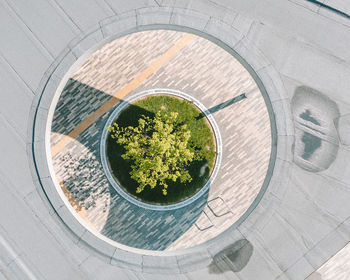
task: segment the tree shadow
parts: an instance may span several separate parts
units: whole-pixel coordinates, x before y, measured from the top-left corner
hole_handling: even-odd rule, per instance
[[[206,204],[208,196],[208,192],[189,205],[178,209],[166,211],[155,211],[142,208],[132,204],[120,197],[112,201],[120,207],[111,207],[107,221],[101,233],[122,244],[136,248],[152,250],[164,250],[185,233],[197,220],[201,214],[203,209]]]
[[[111,185],[103,171],[100,156],[100,140],[106,121],[114,110],[114,106],[96,120],[94,124],[85,129],[75,140],[66,146],[65,153],[58,153],[53,159],[56,172],[65,188],[78,200],[80,204],[87,212],[88,219],[99,229],[100,233],[117,242],[133,247],[152,250],[164,250],[192,226],[201,214],[203,208],[207,203],[208,191],[190,205],[179,209],[166,211],[159,211],[147,210],[131,203],[122,198]],[[68,134],[90,115],[107,102],[112,102],[116,104],[121,100],[73,79],[69,79],[62,93],[55,110],[52,125],[52,133],[51,145],[56,144],[63,136]],[[141,113],[150,117],[154,114],[142,108],[136,108]]]
[[[246,239],[241,239],[223,249],[214,256],[212,261],[208,268],[210,274],[220,274],[229,271],[238,272],[242,270],[248,263],[253,253],[253,247],[251,243]]]

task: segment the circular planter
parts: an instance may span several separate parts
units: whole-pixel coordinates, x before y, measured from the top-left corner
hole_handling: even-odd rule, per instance
[[[62,225],[71,232],[71,236],[85,248],[113,265],[126,267],[133,270],[141,271],[159,269],[159,257],[168,263],[167,269],[175,273],[179,271],[197,269],[201,267],[206,267],[212,257],[206,253],[210,250],[213,254],[223,248],[227,243],[236,239],[237,228],[243,225],[245,220],[249,216],[248,226],[252,224],[263,216],[269,216],[272,208],[268,207],[271,203],[271,197],[270,192],[282,193],[280,180],[288,169],[285,162],[288,146],[284,138],[295,133],[290,130],[291,117],[286,100],[286,95],[278,74],[254,44],[245,38],[241,40],[242,33],[220,21],[201,13],[182,9],[169,9],[156,7],[154,12],[137,8],[137,13],[128,13],[123,17],[117,16],[109,18],[100,22],[99,26],[77,36],[75,41],[59,56],[45,74],[34,99],[29,122],[32,129],[28,130],[28,136],[31,144],[28,150],[29,161],[32,168],[33,180],[38,189],[48,200],[53,211],[62,221]],[[271,148],[271,155],[267,173],[258,196],[240,218],[228,229],[207,241],[197,246],[179,250],[175,252],[161,251],[152,251],[126,246],[119,242],[111,239],[94,230],[79,216],[66,199],[55,177],[50,150],[50,132],[53,113],[61,92],[69,77],[85,58],[105,44],[126,34],[142,30],[152,30],[161,28],[173,30],[190,32],[208,39],[222,48],[235,57],[246,69],[252,76],[257,84],[266,103],[271,124],[272,141]],[[264,211],[253,211],[260,202],[263,206]],[[209,27],[203,31],[202,22],[207,22]],[[148,266],[141,265],[146,257]],[[181,256],[181,262],[177,261],[177,256]],[[277,137],[282,138],[278,143],[277,151]],[[164,17],[154,16],[163,13]],[[269,220],[263,219],[263,223]],[[262,199],[267,190],[266,196]]]
[[[169,89],[154,89],[152,90],[144,91],[123,100],[117,105],[115,109],[109,117],[106,123],[101,137],[100,152],[103,169],[109,181],[114,188],[123,198],[136,205],[147,209],[156,210],[171,210],[180,208],[186,206],[199,198],[207,192],[217,173],[221,162],[222,150],[221,137],[216,123],[212,115],[206,114],[207,110],[200,102],[189,95],[181,92]],[[124,189],[112,173],[108,162],[107,155],[106,143],[108,135],[107,127],[110,126],[123,110],[131,103],[141,98],[153,95],[158,95],[163,94],[180,98],[191,102],[204,114],[209,123],[214,135],[215,140],[216,152],[217,153],[214,166],[213,166],[211,174],[205,184],[196,192],[191,196],[179,202],[165,205],[144,202],[130,194],[129,192]]]

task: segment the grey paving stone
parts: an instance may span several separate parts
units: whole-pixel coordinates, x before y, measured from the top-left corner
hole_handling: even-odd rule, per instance
[[[19,79],[16,73],[11,71],[6,65],[5,63],[0,63],[0,84],[1,88],[6,89],[4,93],[0,95],[0,104],[9,104],[8,106],[4,106],[1,110],[1,114],[6,120],[16,131],[21,136],[24,141],[26,137],[27,121],[27,117],[29,114],[31,103],[33,98],[33,94],[29,88],[24,84]]]
[[[182,277],[178,274],[180,274],[180,269],[178,265],[176,256],[162,256],[164,257],[156,256],[151,256],[143,255],[142,258],[142,268],[143,273],[154,273],[152,274],[162,273],[170,275],[174,275],[174,279],[176,279],[176,277]]]
[[[277,266],[275,262],[271,258],[265,250],[260,247],[259,243],[251,240],[253,247],[253,253],[248,263],[243,269],[236,273],[239,279],[276,279],[282,272]]]
[[[100,20],[107,17],[115,15],[111,8],[108,7],[108,5],[104,4],[104,1],[98,1],[90,0],[86,1],[81,0],[73,2],[67,1],[61,1],[57,2],[58,9],[57,10],[61,9],[63,13],[65,13],[71,22],[77,26],[80,32],[85,31],[93,27],[98,26]]]
[[[97,257],[90,255],[87,259],[86,258],[80,266],[87,274],[91,279],[106,280],[112,280],[116,278],[126,280],[141,280],[134,272],[130,270],[126,270],[116,266],[108,264],[104,262]]]
[[[131,31],[136,28],[137,24],[136,19],[137,21],[135,10],[131,10],[133,11],[123,13],[123,14],[115,16],[113,16],[109,18],[101,20],[100,24],[101,26],[101,31],[104,37],[108,37],[119,33],[124,32],[127,30]]]
[[[160,24],[168,24],[170,23],[170,19],[173,11],[173,8],[162,8],[162,9],[154,7],[147,7],[149,8],[144,8],[138,9],[136,13],[137,21],[138,25],[143,26],[143,25]]]
[[[330,257],[334,255],[345,246],[348,242],[344,236],[340,234],[335,230],[328,235],[322,240],[311,250],[305,255],[305,257],[312,266],[316,269],[318,268],[327,261]]]
[[[339,119],[339,125],[338,132],[340,140],[341,143],[346,146],[350,146],[350,115],[344,115],[346,116],[341,116]]]
[[[142,271],[142,255],[140,254],[135,254],[124,250],[118,249],[117,249],[114,254],[112,259],[111,260],[111,264],[123,268],[131,269],[135,271]]]
[[[220,20],[215,18],[210,18],[210,19],[207,23],[204,29],[204,32],[211,34],[216,38],[220,40],[230,46],[233,47],[243,38],[243,34],[242,34],[235,29],[233,29],[228,25],[224,23]]]
[[[42,45],[53,58],[58,55],[71,39],[76,35],[65,20],[59,16],[56,9],[51,6],[47,1],[40,0],[33,3],[29,3],[26,1],[17,1],[10,4],[8,1],[8,7],[23,25],[23,29],[28,37],[33,37],[33,40],[37,40],[40,45]],[[42,24],[43,20],[47,24]],[[58,30],[61,32],[54,32]]]
[[[179,267],[181,272],[186,274],[187,273],[199,270],[210,265],[211,261],[212,261],[212,257],[209,253],[209,252],[205,251],[198,254],[198,252],[186,253],[186,252],[178,256],[177,257]]]
[[[73,276],[80,277],[83,275],[76,269],[72,269],[69,265],[68,259],[64,255],[68,253],[59,247],[52,237],[51,233],[45,229],[38,218],[32,214],[32,210],[23,202],[21,202],[8,192],[2,192],[3,196],[2,197],[8,201],[8,205],[12,205],[17,200],[16,207],[9,208],[6,204],[2,204],[1,209],[1,214],[2,226],[8,231],[12,232],[11,237],[17,242],[17,246],[22,248],[23,252],[30,261],[35,264],[35,267],[40,267],[41,274],[47,276],[56,274],[57,265],[63,266],[67,266],[65,271],[62,271],[61,277]],[[19,228],[23,229],[31,227],[34,223],[35,227],[32,227],[30,232],[23,230],[18,230]],[[47,263],[47,258],[50,258],[51,262]],[[7,186],[1,185],[4,189]],[[38,244],[42,246],[34,246]]]
[[[290,265],[294,263],[299,259],[307,252],[307,248],[304,244],[302,238],[297,231],[292,225],[290,225],[283,215],[284,214],[275,213],[271,218],[269,223],[265,225],[265,226],[261,232],[261,237],[263,240],[263,245],[266,250],[270,253],[273,260],[277,263],[281,270],[286,270]]]
[[[206,280],[219,280],[223,279],[232,280],[236,280],[241,279],[237,276],[236,276],[234,272],[230,271],[220,271],[220,270],[213,272],[208,271],[208,269],[201,269],[193,272],[187,273],[185,275],[186,279],[191,280],[201,279]]]
[[[103,33],[99,26],[95,26],[90,30],[86,32],[81,34],[69,42],[68,46],[72,51],[75,57],[80,58],[84,57],[83,54],[86,55],[87,51],[94,45],[95,45],[100,41],[103,39]]]
[[[254,71],[258,72],[261,69],[268,66],[272,62],[269,62],[263,54],[255,47],[254,46],[248,38],[244,37],[232,48],[241,56],[247,61],[247,63],[253,67]]]
[[[324,264],[312,274],[311,275],[307,280],[315,280],[320,279],[318,280],[339,279],[345,279],[348,277],[349,273],[349,242],[346,246],[333,256]]]
[[[33,139],[34,142],[40,142],[45,140],[46,130],[46,121],[44,120],[47,120],[49,114],[49,110],[44,108],[39,108],[36,112],[36,122],[35,127],[33,127],[34,138]],[[37,121],[40,119],[42,121]]]
[[[269,65],[265,67],[264,67],[258,71],[257,72],[258,76],[264,81],[264,85],[266,89],[268,95],[272,103],[279,101],[280,101],[287,98],[286,90],[280,75],[279,74],[276,69],[273,65]],[[284,111],[288,112],[288,109]]]
[[[277,100],[272,103],[274,114],[277,116],[276,121],[277,130],[277,134],[283,136],[289,136],[294,135],[294,126],[292,121],[291,110],[290,106],[289,99],[284,99],[280,100]]]
[[[210,17],[202,14],[193,10],[185,10],[178,8],[173,8],[173,12],[170,21],[170,23],[174,25],[183,26],[196,29],[199,30],[203,30],[208,22],[208,21]]]
[[[318,13],[321,15],[333,21],[341,24],[348,27],[350,26],[349,19],[347,15],[349,15],[349,12],[340,8],[341,4],[339,3],[340,1],[334,2],[336,3],[326,2],[325,0],[325,4],[331,8],[329,8],[324,6],[319,8]],[[331,10],[333,8],[336,10]],[[338,10],[339,12],[335,11]]]
[[[133,10],[146,7],[158,6],[157,2],[153,0],[138,0],[125,2],[121,2],[109,0],[106,0],[106,1],[111,8],[118,14],[119,14]]]
[[[310,1],[296,0],[289,0],[289,1],[306,8],[309,9],[309,10],[317,13],[318,12],[320,8],[320,4],[314,3]],[[323,2],[325,1],[321,1],[321,3]]]
[[[41,78],[42,74],[52,61],[52,58],[47,56],[37,45],[21,28],[11,16],[7,12],[3,5],[1,5],[0,14],[1,23],[0,32],[3,34],[1,47],[0,48],[1,54],[5,57],[7,62],[13,69],[33,91],[35,90],[38,85]],[[21,52],[13,51],[17,49],[21,49]]]

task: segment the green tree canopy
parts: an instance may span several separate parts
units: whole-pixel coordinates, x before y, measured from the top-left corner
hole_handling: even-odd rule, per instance
[[[177,120],[178,113],[174,112],[168,112],[161,110],[156,113],[154,119],[144,116],[138,120],[138,127],[119,127],[117,122],[107,128],[116,142],[124,147],[126,151],[122,158],[133,161],[132,169],[130,176],[140,184],[135,191],[139,194],[148,184],[152,189],[158,185],[163,187],[162,191],[165,196],[167,193],[167,180],[175,181],[179,179],[181,183],[190,182],[192,179],[186,167],[194,160],[198,160],[202,158],[201,154],[190,145],[189,140],[192,134],[187,128],[187,124],[179,124]]]

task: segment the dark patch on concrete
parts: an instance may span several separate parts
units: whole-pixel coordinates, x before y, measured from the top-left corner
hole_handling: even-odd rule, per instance
[[[300,167],[311,172],[318,172],[328,169],[335,159],[339,148],[338,131],[338,121],[340,113],[337,104],[327,96],[316,90],[305,86],[301,86],[296,88],[291,104],[295,125],[295,141],[292,147],[294,155],[294,162]]]
[[[317,149],[321,147],[322,143],[321,139],[318,137],[306,132],[304,132],[302,139],[303,144],[304,142],[304,153],[302,154],[302,158],[306,160],[308,160]]]
[[[310,110],[306,109],[304,113],[303,111],[303,113],[299,115],[302,119],[309,121],[316,125],[320,125],[320,124],[315,118],[311,116],[311,114]]]
[[[214,256],[212,263],[208,266],[208,270],[210,274],[220,274],[229,271],[238,272],[242,270],[248,263],[253,253],[253,246],[249,241],[245,239],[241,239],[221,251]]]

